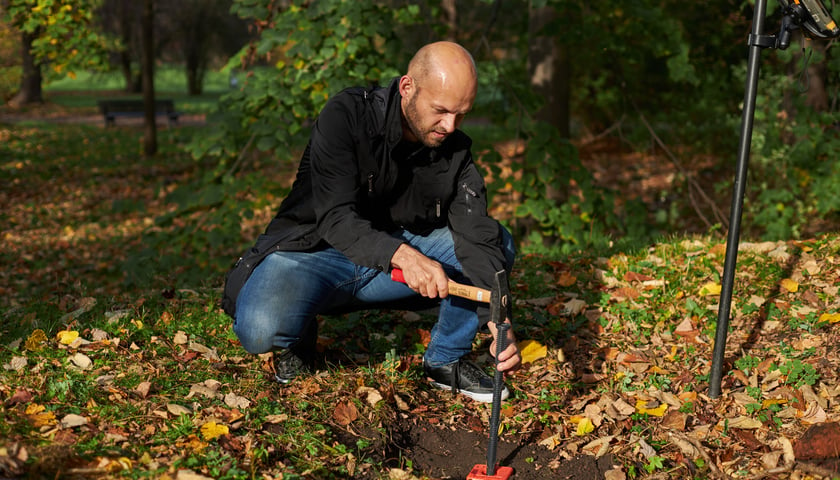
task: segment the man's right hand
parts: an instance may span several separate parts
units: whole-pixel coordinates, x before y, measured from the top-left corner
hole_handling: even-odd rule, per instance
[[[448,286],[449,280],[440,263],[427,257],[404,242],[398,247],[391,260],[391,267],[401,269],[406,283],[410,288],[426,298],[445,298],[448,294]]]

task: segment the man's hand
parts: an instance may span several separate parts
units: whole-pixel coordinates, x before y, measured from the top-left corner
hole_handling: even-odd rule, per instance
[[[506,373],[511,373],[520,367],[522,359],[512,328],[508,328],[506,338],[506,349],[499,355],[498,359],[497,369]],[[496,357],[497,341],[497,328],[494,322],[489,322],[488,327],[493,337],[493,340],[490,346],[490,352],[493,357]],[[510,320],[506,319],[504,323],[511,324]]]
[[[425,297],[432,298],[438,297],[443,298],[448,295],[448,286],[449,280],[440,263],[427,257],[407,244],[401,244],[394,254],[391,260],[391,267],[401,269],[406,283],[410,288]]]

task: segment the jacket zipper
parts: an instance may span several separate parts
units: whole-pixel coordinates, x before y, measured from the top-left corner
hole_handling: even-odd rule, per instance
[[[467,206],[467,213],[468,215],[472,214],[472,205],[471,198],[477,198],[478,194],[468,186],[466,182],[461,185],[465,192],[465,202]]]

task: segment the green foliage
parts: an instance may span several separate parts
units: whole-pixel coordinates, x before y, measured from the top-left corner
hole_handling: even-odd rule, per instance
[[[197,138],[190,146],[193,155],[199,157],[210,155],[226,162],[236,157],[245,145],[252,144],[261,151],[282,150],[300,139],[306,125],[322,108],[330,94],[349,86],[384,82],[398,74],[398,67],[405,56],[399,33],[401,29],[415,21],[419,12],[417,5],[393,9],[385,2],[353,2],[346,0],[330,0],[303,4],[293,3],[283,11],[267,0],[241,0],[234,3],[233,12],[244,18],[255,21],[261,35],[230,62],[229,68],[240,68],[244,71],[242,88],[222,97],[218,113],[209,120],[218,126],[210,135]]]
[[[546,248],[558,248],[562,251],[593,247],[603,249],[610,248],[612,233],[631,233],[634,239],[644,238],[647,231],[644,221],[644,215],[634,210],[632,201],[627,203],[621,217],[616,213],[614,207],[616,199],[613,193],[595,186],[590,172],[582,165],[576,149],[568,140],[561,138],[555,128],[543,122],[537,122],[526,127],[527,147],[520,170],[521,177],[513,181],[513,189],[523,194],[523,200],[516,210],[516,216],[537,223],[528,236],[529,247],[538,250]]]
[[[74,69],[102,69],[108,64],[108,51],[114,44],[114,40],[102,33],[97,27],[96,12],[103,0],[10,0],[5,9],[6,19],[21,31],[34,35],[31,52],[41,63],[48,63],[54,75],[72,74]]]

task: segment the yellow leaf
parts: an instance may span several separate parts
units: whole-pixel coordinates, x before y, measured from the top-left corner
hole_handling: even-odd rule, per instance
[[[703,296],[712,295],[719,295],[721,291],[721,285],[717,283],[713,282],[708,282],[701,287],[699,291],[699,295]]]
[[[31,415],[39,413],[44,411],[45,407],[42,405],[33,403],[27,406],[24,413],[27,415]]]
[[[47,341],[47,338],[43,330],[39,329],[35,329],[32,333],[27,339],[25,343],[25,349],[32,351],[36,351],[41,349],[41,344]]]
[[[532,363],[547,356],[547,347],[534,340],[524,340],[518,344],[523,364],[528,363]]]
[[[57,422],[54,412],[47,411],[43,405],[36,404],[32,404],[26,407],[25,413],[32,422],[32,425],[37,428],[55,425]]]
[[[789,402],[785,399],[781,398],[775,398],[773,399],[764,399],[762,402],[762,409],[766,409],[774,405],[783,405]]]
[[[221,436],[229,433],[229,428],[225,425],[218,424],[214,421],[210,421],[201,426],[201,431],[202,437],[206,440],[211,440]]]
[[[788,291],[792,293],[794,293],[798,291],[799,285],[797,282],[789,278],[788,278],[781,281],[781,286]]]
[[[636,403],[636,412],[642,414],[647,414],[653,416],[659,417],[663,417],[668,408],[668,405],[664,403],[660,404],[658,407],[652,408],[647,407],[648,402],[642,399],[638,399]]]
[[[71,331],[63,330],[57,333],[57,338],[60,344],[69,345],[75,341],[79,336],[79,331]]]
[[[584,417],[578,422],[577,427],[575,434],[578,436],[584,436],[590,432],[594,431],[594,425],[591,419]]]

